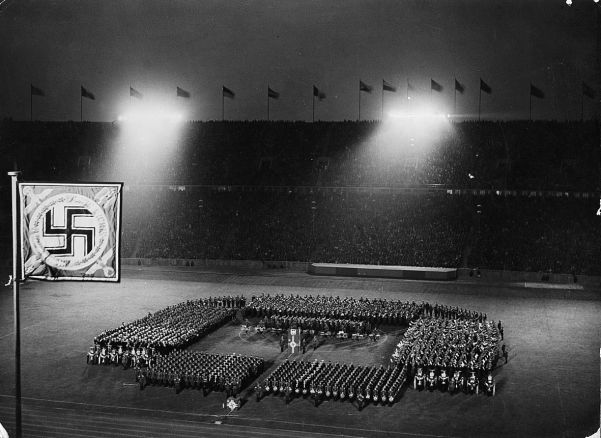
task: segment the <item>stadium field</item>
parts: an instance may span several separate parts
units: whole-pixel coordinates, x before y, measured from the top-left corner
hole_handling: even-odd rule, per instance
[[[199,437],[327,437],[331,436],[374,437],[585,437],[599,429],[599,353],[601,297],[596,289],[528,288],[510,285],[460,281],[450,283],[323,277],[313,277],[306,274],[241,271],[202,271],[189,268],[125,267],[121,284],[28,282],[21,287],[22,390],[24,436],[39,437],[155,437],[176,436]],[[267,396],[257,403],[250,387],[242,391],[243,407],[230,414],[223,408],[224,394],[214,392],[203,398],[202,392],[186,389],[177,395],[173,388],[147,387],[141,392],[131,370],[86,364],[86,353],[97,333],[179,302],[206,296],[239,295],[250,296],[263,293],[314,294],[426,301],[467,308],[487,313],[489,319],[503,321],[509,356],[507,365],[501,359],[495,372],[497,392],[495,397],[404,390],[399,402],[390,407],[369,405],[361,411],[347,401],[326,401],[316,408],[309,399],[294,399],[288,406],[281,397]],[[268,363],[264,376],[288,356],[280,351],[275,335],[240,334],[239,326],[231,322],[189,348],[213,352],[250,354],[264,357]],[[378,341],[332,341],[308,350],[303,358],[367,364],[386,364],[402,332],[389,331]],[[0,371],[0,421],[11,434],[14,430],[14,389],[12,293],[8,286],[0,291],[0,350],[3,356]]]

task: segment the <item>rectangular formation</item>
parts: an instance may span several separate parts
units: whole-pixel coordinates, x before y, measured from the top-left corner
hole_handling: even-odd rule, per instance
[[[389,278],[406,279],[431,280],[436,280],[445,281],[457,279],[457,269],[453,268],[440,268],[424,267],[402,266],[391,266],[348,264],[312,263],[309,266],[309,273],[315,275],[339,276],[358,277]]]
[[[406,380],[412,381],[414,387],[433,389],[478,391],[480,385],[494,396],[494,382],[492,371],[499,356],[498,344],[503,335],[502,324],[487,320],[487,315],[466,309],[422,302],[309,295],[260,294],[248,302],[242,297],[223,297],[191,300],[169,307],[120,327],[103,332],[94,339],[94,345],[88,354],[88,363],[121,365],[125,368],[134,367],[141,390],[148,384],[175,387],[176,393],[185,388],[203,389],[203,393],[220,390],[232,398],[263,372],[264,362],[262,358],[231,353],[226,355],[184,350],[191,344],[234,317],[240,310],[242,315],[258,318],[263,329],[273,329],[278,333],[289,330],[291,334],[307,334],[317,341],[319,337],[334,335],[356,339],[381,326],[410,326],[391,358],[389,366],[369,367],[327,362],[285,361],[255,388],[258,401],[266,394],[286,395],[286,402],[297,396],[311,396],[317,405],[327,399],[357,401],[360,410],[366,402],[391,404],[398,400],[402,386]],[[305,347],[309,339],[291,337],[290,348]],[[286,342],[282,334],[282,352]],[[428,375],[423,374],[427,366]]]
[[[263,372],[264,364],[263,358],[234,354],[210,354],[198,351],[174,350],[167,355],[159,356],[150,362],[149,367],[140,368],[137,374],[137,379],[142,390],[147,385],[157,385],[174,387],[177,392],[185,388],[202,390],[205,396],[211,391],[225,392],[228,397],[236,395],[253,380]]]

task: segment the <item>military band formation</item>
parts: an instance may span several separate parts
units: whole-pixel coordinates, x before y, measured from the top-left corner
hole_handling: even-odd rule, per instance
[[[175,388],[176,392],[189,388],[202,390],[205,395],[211,392],[222,392],[234,397],[264,372],[264,358],[231,354],[224,355],[184,350],[190,345],[235,317],[240,310],[243,317],[259,319],[258,329],[282,333],[280,340],[282,352],[288,347],[283,332],[293,328],[309,337],[301,337],[303,354],[310,339],[315,350],[319,336],[332,336],[356,339],[375,332],[383,325],[409,327],[393,353],[388,366],[362,366],[321,361],[285,360],[266,379],[257,381],[254,388],[257,401],[268,395],[284,396],[286,403],[297,397],[311,398],[316,406],[326,400],[349,401],[361,409],[367,404],[393,404],[399,399],[403,385],[407,382],[413,389],[420,390],[478,393],[482,390],[491,395],[495,394],[496,387],[492,372],[500,355],[499,343],[503,338],[503,324],[487,320],[487,315],[462,308],[386,299],[358,299],[323,296],[275,295],[263,294],[247,302],[245,298],[228,296],[187,301],[164,309],[128,324],[103,332],[97,336],[87,355],[88,363],[133,368],[141,389],[150,384]],[[503,355],[507,361],[506,349],[503,344]]]

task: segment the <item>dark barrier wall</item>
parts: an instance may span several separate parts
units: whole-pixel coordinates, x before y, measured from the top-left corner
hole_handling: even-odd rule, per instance
[[[328,275],[358,277],[393,278],[404,279],[435,280],[439,280],[444,281],[457,279],[457,269],[449,268],[411,267],[399,266],[356,265],[326,264],[322,263],[313,263],[309,265],[309,273],[315,275]]]

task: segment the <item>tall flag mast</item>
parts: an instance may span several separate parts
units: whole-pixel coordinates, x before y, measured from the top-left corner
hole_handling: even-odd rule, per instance
[[[382,92],[381,113],[381,118],[382,122],[384,118],[383,116],[384,98],[384,93],[385,91],[392,92],[396,92],[397,88],[393,86],[384,80],[382,80]]]
[[[315,120],[315,98],[317,97],[320,101],[326,98],[326,94],[322,91],[318,89],[314,84],[313,86],[313,104],[312,109],[313,107],[312,114],[312,122],[316,121]]]
[[[358,117],[358,121],[362,120],[361,119],[361,92],[371,93],[373,88],[373,87],[365,83],[361,80],[359,82],[359,100]]]
[[[30,121],[34,120],[33,119],[33,96],[37,96],[44,97],[45,95],[44,91],[41,89],[30,84]]]
[[[120,240],[122,183],[29,183],[19,182],[19,171],[10,171],[12,206],[12,274],[8,280],[13,289],[15,345],[15,420],[17,437],[22,437],[21,379],[19,283],[29,278],[44,280],[54,280],[116,282],[120,281]]]
[[[587,84],[584,82],[582,82],[581,104],[581,119],[583,122],[584,118],[584,98],[585,96],[590,98],[593,99],[595,98],[595,90]]]
[[[84,121],[83,120],[83,98],[86,98],[91,100],[95,100],[95,98],[94,94],[81,85],[80,96],[80,122]]]
[[[540,99],[544,99],[545,95],[543,91],[535,86],[531,83],[530,85],[529,104],[529,119],[531,122],[532,118],[532,97],[535,97]]]
[[[234,99],[235,95],[235,93],[230,89],[224,86],[222,86],[222,121],[224,121],[225,120],[224,115],[224,102],[226,96],[230,99]]]
[[[267,91],[267,121],[271,120],[270,119],[270,99],[279,99],[280,93],[270,88],[269,84],[268,86]]]
[[[488,94],[491,94],[492,90],[491,87],[480,78],[479,96],[478,117],[478,121],[482,120],[481,119],[481,103],[482,91],[483,91]]]
[[[458,113],[457,112],[457,101],[456,96],[457,98],[457,93],[458,91],[461,95],[465,90],[465,89],[464,85],[459,82],[455,77],[454,80],[455,84],[454,91],[454,114]]]

